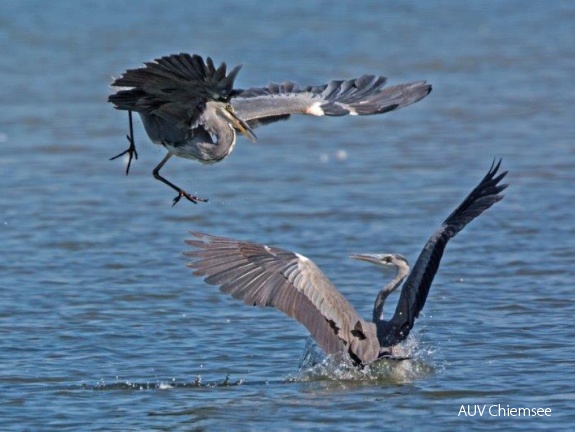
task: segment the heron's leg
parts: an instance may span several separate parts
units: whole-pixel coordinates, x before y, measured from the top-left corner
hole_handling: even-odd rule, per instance
[[[172,183],[160,175],[159,172],[168,160],[172,157],[172,153],[168,152],[162,161],[154,168],[153,173],[154,178],[162,182],[178,192],[178,196],[175,197],[173,201],[173,205],[179,202],[179,200],[183,197],[190,201],[194,203],[201,202],[206,202],[209,200],[202,198],[198,197],[190,194],[185,191]]]
[[[132,115],[132,111],[128,111],[129,115],[129,135],[126,136],[129,142],[129,145],[128,149],[113,157],[108,160],[113,160],[126,154],[128,154],[129,158],[126,170],[126,175],[128,175],[131,164],[133,156],[137,161],[138,156],[134,140],[133,125]]]

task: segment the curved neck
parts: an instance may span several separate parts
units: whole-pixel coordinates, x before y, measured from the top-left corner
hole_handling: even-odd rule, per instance
[[[397,271],[394,279],[384,286],[378,294],[375,301],[374,306],[373,313],[372,322],[377,323],[383,320],[383,311],[384,303],[387,297],[398,287],[408,274],[409,270],[408,266],[400,266],[402,267],[397,267]]]
[[[233,149],[236,139],[236,132],[232,125],[220,112],[223,108],[219,107],[220,103],[211,101],[206,103],[206,107],[200,117],[199,122],[208,134],[217,137],[214,143],[211,138],[207,139],[200,139],[204,142],[200,144],[202,152],[209,156],[204,160],[214,161],[218,161],[226,157]]]
[[[215,145],[216,149],[214,151],[216,160],[222,159],[227,156],[231,153],[235,145],[236,139],[236,133],[232,126],[227,123],[223,122],[221,123],[217,123],[210,132],[216,135],[216,140]]]

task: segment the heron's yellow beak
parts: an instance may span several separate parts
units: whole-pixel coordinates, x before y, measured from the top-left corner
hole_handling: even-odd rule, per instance
[[[257,139],[256,136],[246,122],[241,119],[232,111],[230,107],[225,110],[226,115],[234,128],[246,136],[250,140],[255,143]]]

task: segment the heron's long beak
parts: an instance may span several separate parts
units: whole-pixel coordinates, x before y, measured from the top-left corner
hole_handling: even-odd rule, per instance
[[[374,254],[353,254],[355,255],[350,255],[350,258],[371,263],[378,265],[381,265],[381,259],[380,255]]]
[[[226,117],[228,118],[233,127],[239,131],[246,136],[250,140],[255,143],[257,139],[256,136],[246,122],[241,119],[234,113],[230,111],[225,110]]]

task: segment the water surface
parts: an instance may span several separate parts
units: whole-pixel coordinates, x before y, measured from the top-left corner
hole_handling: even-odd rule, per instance
[[[5,430],[218,430],[224,425],[239,430],[397,429],[432,430],[567,430],[575,422],[573,345],[575,230],[575,153],[574,140],[575,6],[572,2],[333,2],[292,2],[281,4],[254,1],[170,2],[18,2],[3,2],[0,19],[2,106],[0,121],[0,333],[0,414]],[[296,250],[314,260],[365,317],[369,317],[375,294],[388,276],[346,257],[353,252],[396,252],[413,262],[429,235],[477,183],[497,156],[503,158],[510,185],[504,200],[475,221],[450,243],[423,313],[408,343],[417,358],[372,378],[307,374],[297,368],[308,338],[304,328],[275,311],[250,308],[224,296],[189,273],[182,254],[188,229],[252,240]],[[163,149],[148,142],[139,119],[135,127],[140,156],[127,177],[122,162],[107,160],[126,147],[127,116],[106,103],[111,77],[157,56],[183,51],[212,56],[216,62],[245,65],[236,81],[241,88],[290,78],[304,85],[374,73],[388,76],[391,84],[426,78],[434,87],[433,94],[416,105],[394,113],[368,118],[299,118],[258,130],[258,144],[240,138],[233,154],[219,165],[205,166],[183,159],[169,161],[163,174],[211,202],[195,206],[185,202],[171,208],[172,191],[152,178],[151,171],[164,155]],[[458,416],[462,404],[552,408],[551,417]]]

